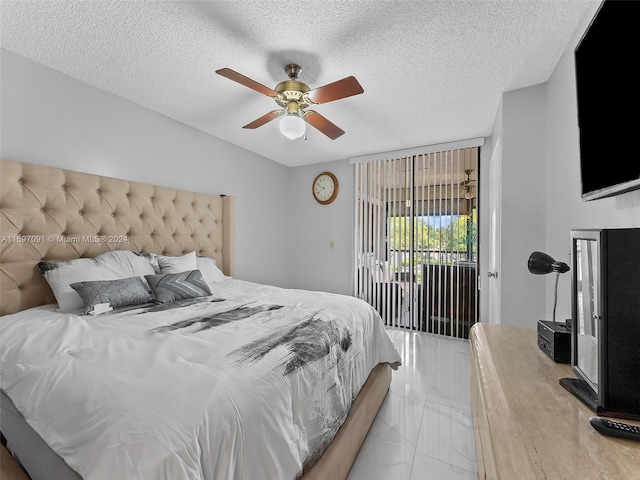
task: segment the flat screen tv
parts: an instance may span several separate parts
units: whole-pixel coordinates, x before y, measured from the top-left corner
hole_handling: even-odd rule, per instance
[[[637,140],[640,133],[640,83],[634,71],[638,64],[639,52],[638,20],[640,16],[640,1],[605,0],[602,4],[574,51],[577,98],[582,196],[585,201],[608,197],[640,188],[640,158]]]

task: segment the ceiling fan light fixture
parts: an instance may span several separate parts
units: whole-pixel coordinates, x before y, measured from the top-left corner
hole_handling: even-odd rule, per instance
[[[364,93],[364,90],[355,77],[350,76],[329,84],[313,89],[297,79],[302,69],[298,64],[286,64],[285,69],[289,79],[278,84],[275,89],[267,87],[233,70],[226,68],[218,69],[216,73],[273,99],[284,110],[274,110],[251,122],[242,128],[255,129],[280,117],[280,131],[291,140],[305,135],[307,123],[334,141],[345,132],[322,115],[314,110],[304,110],[315,105],[329,102]]]
[[[280,120],[279,125],[280,130],[283,135],[288,138],[293,140],[301,137],[305,134],[306,128],[306,124],[305,120],[296,114],[287,114]]]

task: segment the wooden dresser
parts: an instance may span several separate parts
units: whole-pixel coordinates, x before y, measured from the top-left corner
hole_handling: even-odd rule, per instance
[[[556,363],[537,348],[536,330],[479,323],[471,328],[471,387],[473,422],[479,474],[479,479],[514,480],[576,480],[602,479],[611,480],[640,480],[640,442],[606,437],[594,431],[588,419],[595,414],[558,383],[560,377],[574,377],[569,365]],[[637,426],[640,422],[622,420]]]

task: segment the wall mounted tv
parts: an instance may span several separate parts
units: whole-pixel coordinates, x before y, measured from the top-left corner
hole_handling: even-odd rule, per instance
[[[640,16],[640,1],[605,0],[602,4],[574,51],[580,150],[580,168],[582,188],[582,199],[586,201],[616,195],[640,188],[640,159],[638,144],[640,133],[640,84],[634,70],[638,64],[639,53],[638,20]]]

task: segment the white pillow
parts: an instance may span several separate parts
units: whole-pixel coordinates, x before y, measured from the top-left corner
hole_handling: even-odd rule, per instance
[[[158,263],[162,274],[173,273],[180,273],[197,269],[196,256],[196,252],[194,251],[181,256],[169,256],[157,255]]]
[[[159,265],[158,262],[158,255],[153,253],[138,253],[138,255],[147,260],[150,264],[154,270],[156,274],[161,274],[161,270]]]
[[[137,276],[141,277],[145,283],[144,275],[155,274],[154,270],[148,260],[129,251],[123,249],[104,253],[94,258],[83,258],[58,262],[51,262],[43,261],[38,263],[39,268],[52,290],[57,301],[59,309],[63,312],[69,312],[83,307],[83,301],[80,296],[70,285],[77,282],[91,281],[115,280]]]
[[[214,284],[231,277],[227,276],[217,267],[216,260],[212,258],[208,257],[197,257],[196,259],[197,269],[200,270],[204,279],[208,285]]]

